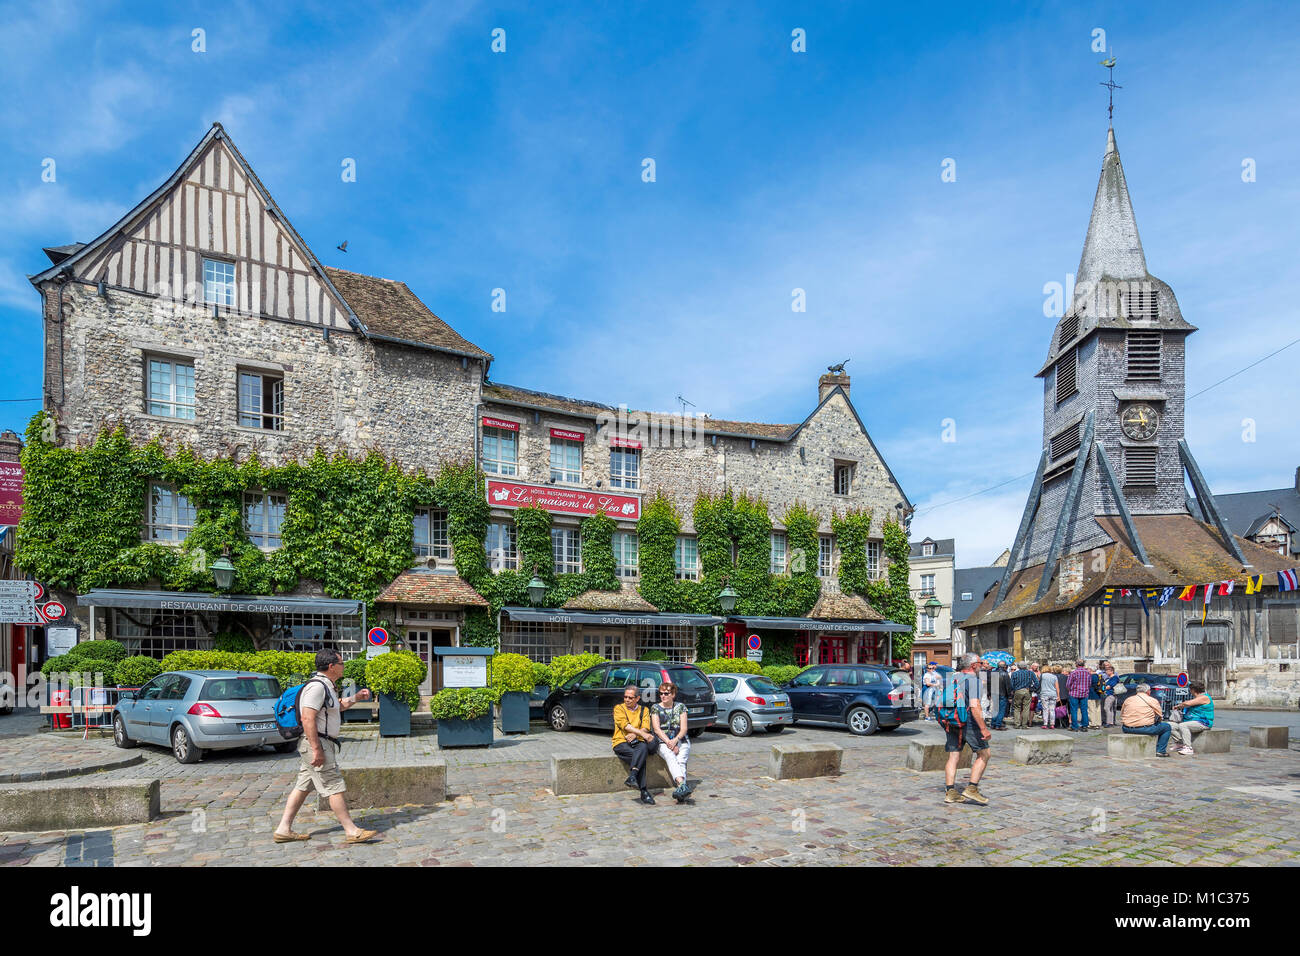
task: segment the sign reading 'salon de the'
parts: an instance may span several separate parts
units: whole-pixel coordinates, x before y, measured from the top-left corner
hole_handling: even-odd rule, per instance
[[[588,491],[580,489],[530,485],[522,483],[490,479],[486,482],[488,503],[495,507],[540,507],[551,512],[587,516],[602,511],[616,519],[634,521],[639,519],[641,503],[638,496]]]

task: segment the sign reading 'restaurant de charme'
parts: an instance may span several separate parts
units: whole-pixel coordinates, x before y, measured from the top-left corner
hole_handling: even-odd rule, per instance
[[[612,518],[633,521],[639,519],[641,503],[637,496],[604,493],[551,486],[540,486],[490,479],[486,482],[488,503],[495,507],[540,507],[551,512],[587,516],[602,511]]]
[[[22,465],[12,462],[0,462],[0,526],[17,525],[21,518],[23,507],[23,483],[24,473]]]

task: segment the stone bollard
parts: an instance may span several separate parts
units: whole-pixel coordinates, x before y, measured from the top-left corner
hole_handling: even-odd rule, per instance
[[[1143,759],[1155,757],[1157,737],[1152,735],[1125,734],[1121,733],[1107,736],[1107,757],[1123,759]]]
[[[775,779],[795,779],[835,775],[840,772],[843,749],[837,745],[821,743],[784,743],[772,745],[769,763],[769,776]]]
[[[1288,749],[1288,728],[1284,726],[1252,726],[1249,731],[1250,735],[1249,746],[1253,748],[1270,749]]]
[[[936,771],[945,769],[948,756],[943,743],[927,743],[912,741],[909,745],[904,768],[916,771]],[[959,769],[971,767],[972,753],[970,746],[964,745],[957,764]]]
[[[1013,761],[1029,765],[1070,763],[1072,759],[1072,750],[1074,738],[1065,735],[1043,734],[1034,736],[1027,735],[1017,736],[1013,751]]]

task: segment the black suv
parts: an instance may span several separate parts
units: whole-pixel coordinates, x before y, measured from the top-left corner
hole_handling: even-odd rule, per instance
[[[613,709],[620,702],[627,685],[641,687],[643,703],[650,704],[657,702],[657,689],[661,683],[672,682],[678,689],[677,701],[688,708],[688,735],[693,738],[699,736],[716,718],[716,706],[712,686],[702,670],[691,664],[618,661],[598,665],[581,672],[551,692],[544,703],[544,714],[553,730],[566,731],[573,727],[588,727],[613,731]]]

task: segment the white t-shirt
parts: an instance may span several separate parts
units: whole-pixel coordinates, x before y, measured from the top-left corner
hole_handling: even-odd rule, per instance
[[[317,710],[317,732],[322,735],[335,738],[339,736],[341,724],[341,709],[338,695],[334,692],[333,685],[327,676],[318,672],[308,683],[300,695],[299,701],[301,709],[311,708]]]

